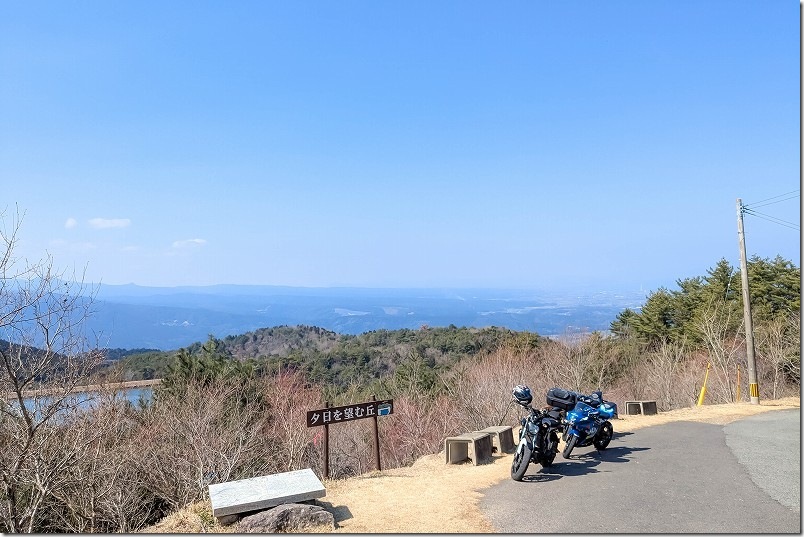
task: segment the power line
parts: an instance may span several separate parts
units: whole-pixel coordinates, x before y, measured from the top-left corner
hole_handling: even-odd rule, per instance
[[[800,190],[796,190],[782,194],[763,200],[753,203],[749,205],[743,205],[744,208],[749,206],[753,207],[757,207],[777,203],[798,197],[799,197]],[[783,199],[777,199],[785,196],[790,196]]]
[[[768,205],[770,205],[781,202],[797,198],[800,196],[798,195],[794,195],[775,201],[765,202],[767,203],[752,204],[751,207],[762,207]]]
[[[779,219],[775,217],[758,212],[747,208],[743,205],[743,212],[750,215],[775,223],[782,226],[797,230],[800,230],[800,226],[796,224]]]

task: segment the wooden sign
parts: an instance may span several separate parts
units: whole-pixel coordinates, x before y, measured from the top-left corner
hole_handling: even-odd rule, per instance
[[[373,417],[388,415],[393,413],[393,399],[387,400],[373,401],[337,407],[331,407],[307,412],[307,427],[313,427]]]

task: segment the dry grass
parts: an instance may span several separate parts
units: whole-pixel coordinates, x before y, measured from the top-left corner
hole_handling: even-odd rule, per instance
[[[760,401],[760,405],[755,405],[745,402],[726,404],[696,406],[665,412],[650,416],[623,416],[615,422],[615,430],[626,432],[644,427],[663,424],[674,421],[693,421],[724,425],[739,419],[772,410],[800,408],[800,397],[788,397],[776,400]]]
[[[337,525],[336,532],[355,533],[488,533],[494,530],[477,508],[481,490],[500,481],[507,469],[506,456],[495,457],[492,464],[474,466],[470,464],[445,465],[443,453],[421,457],[412,467],[394,469],[345,480],[324,482],[328,492],[325,500],[333,506]]]
[[[321,503],[334,514],[338,533],[492,533],[494,529],[483,515],[478,506],[483,490],[510,477],[509,470],[512,455],[495,456],[490,464],[475,466],[470,464],[446,465],[442,453],[421,457],[412,467],[392,469],[343,480],[324,480],[327,494]],[[759,406],[746,403],[710,405],[680,409],[651,416],[624,416],[615,422],[615,431],[627,432],[646,427],[676,421],[694,421],[718,424],[725,424],[741,418],[773,410],[800,408],[800,397],[792,397],[773,401],[762,401]],[[199,502],[173,514],[147,531],[163,533],[195,533],[210,532],[221,533],[234,531],[234,526],[223,527],[212,520],[210,502]]]
[[[166,517],[156,524],[144,530],[143,533],[229,533],[234,531],[234,525],[230,526],[222,526],[213,516],[210,502],[207,500],[191,504],[176,512]]]

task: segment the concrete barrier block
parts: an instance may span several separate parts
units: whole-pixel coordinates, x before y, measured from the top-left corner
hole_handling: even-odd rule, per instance
[[[491,434],[493,448],[496,448],[498,453],[509,453],[515,450],[512,426],[491,426],[493,427],[488,427],[478,432]]]
[[[656,401],[625,401],[625,415],[636,415],[640,414],[645,415],[653,415],[657,414],[657,406]]]
[[[482,464],[491,460],[492,450],[492,443],[491,434],[484,432],[474,432],[470,433],[466,433],[456,437],[449,437],[445,439],[445,455],[447,464],[455,463],[470,459],[474,465]]]

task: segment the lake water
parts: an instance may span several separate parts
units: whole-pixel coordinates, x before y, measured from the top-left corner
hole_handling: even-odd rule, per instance
[[[140,388],[133,388],[122,390],[123,394],[127,400],[133,404],[137,405],[139,400],[142,399],[149,404],[153,396],[153,387],[142,387]]]
[[[153,388],[149,386],[144,387],[123,389],[117,393],[136,407],[141,399],[146,403],[150,403],[153,396]],[[92,392],[79,393],[74,396],[78,402],[78,408],[88,408],[92,404],[94,393]],[[35,398],[28,398],[23,401],[27,409],[33,410]]]

